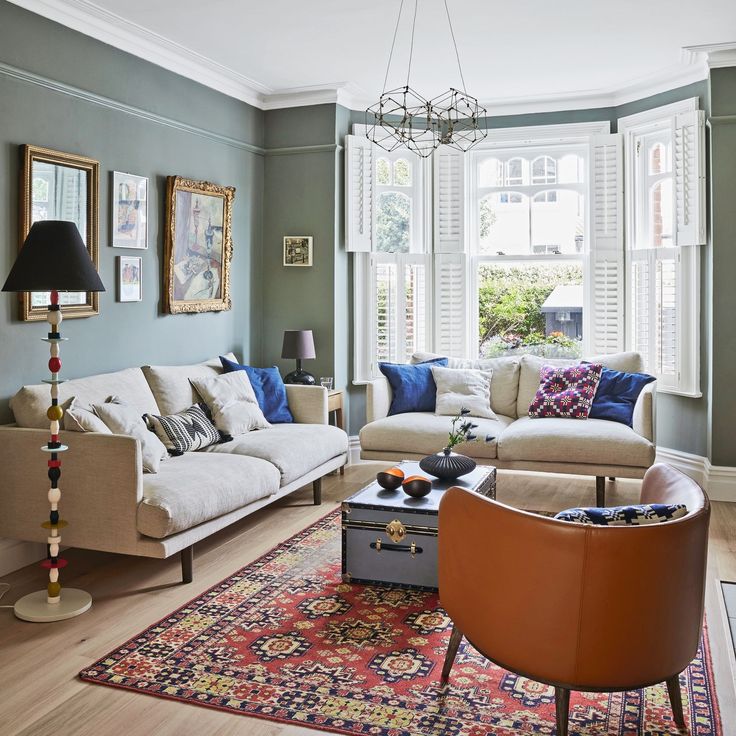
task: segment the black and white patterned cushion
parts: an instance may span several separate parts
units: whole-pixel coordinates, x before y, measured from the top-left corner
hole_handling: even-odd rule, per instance
[[[198,403],[177,414],[166,416],[159,416],[145,413],[144,418],[150,430],[154,432],[172,455],[180,455],[185,452],[194,451],[221,442],[223,438],[209,417],[209,411],[205,403]]]
[[[644,504],[638,505],[596,508],[574,508],[565,510],[557,514],[554,519],[585,524],[616,526],[631,525],[644,525],[660,523],[681,518],[687,514],[687,507],[683,504]]]

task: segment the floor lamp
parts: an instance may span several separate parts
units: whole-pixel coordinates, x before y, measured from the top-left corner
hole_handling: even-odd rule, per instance
[[[51,292],[47,315],[50,331],[44,341],[50,345],[49,369],[51,376],[43,382],[50,384],[51,405],[46,413],[50,423],[50,439],[41,449],[48,457],[48,476],[50,483],[48,494],[50,509],[49,519],[40,525],[47,531],[48,558],[40,564],[49,571],[49,581],[46,589],[29,594],[18,600],[14,607],[15,615],[20,619],[36,622],[58,621],[79,615],[91,607],[91,596],[87,592],[72,588],[62,588],[59,579],[59,572],[68,562],[58,555],[62,539],[60,531],[68,524],[60,516],[61,491],[59,484],[61,473],[60,455],[68,449],[60,440],[60,426],[64,411],[59,404],[60,365],[60,343],[68,338],[61,338],[60,325],[63,320],[58,291],[105,291],[104,287],[77,228],[72,222],[50,220],[33,223],[2,290],[12,292]]]

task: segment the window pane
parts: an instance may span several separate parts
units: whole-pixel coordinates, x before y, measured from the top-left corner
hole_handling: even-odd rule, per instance
[[[391,185],[391,165],[387,158],[378,158],[376,165],[376,173],[377,183],[380,185]]]
[[[649,241],[653,247],[672,246],[673,220],[673,195],[672,178],[659,180],[650,190]]]
[[[560,189],[540,193],[536,195],[531,205],[531,245],[533,254],[541,253],[572,254],[583,252],[584,225],[583,196],[573,191]]]
[[[400,159],[395,161],[393,166],[394,178],[394,184],[397,186],[411,186],[411,164],[406,159]]]
[[[395,361],[397,354],[396,346],[397,338],[396,320],[397,316],[397,299],[396,264],[378,263],[375,272],[376,324],[375,347],[375,358],[379,361]]]
[[[376,234],[377,240],[376,247],[379,252],[396,253],[408,253],[410,249],[411,211],[411,200],[407,195],[395,192],[384,192],[378,196],[376,219]]]
[[[524,353],[530,353],[547,357],[579,357],[582,353],[583,307],[583,276],[581,263],[550,264],[542,262],[520,263],[506,264],[481,263],[478,269],[478,296],[479,322],[478,351],[481,358]]]
[[[558,159],[556,172],[557,176],[556,181],[561,184],[570,183],[584,183],[585,179],[585,160],[582,156],[575,154],[567,154]]]
[[[480,162],[478,174],[479,184],[482,187],[494,187],[503,185],[503,166],[502,162],[495,158],[488,158]]]
[[[529,200],[527,196],[517,192],[501,192],[489,195],[479,201],[479,253],[484,254],[525,255],[530,253]]]
[[[553,158],[549,156],[540,156],[532,162],[532,184],[536,184],[555,183],[556,179],[556,164]]]
[[[406,264],[405,269],[405,287],[406,309],[405,338],[405,347],[403,359],[408,362],[414,352],[426,351],[426,270],[424,264]]]
[[[653,175],[665,173],[671,170],[671,159],[669,153],[670,151],[669,140],[666,144],[662,141],[656,141],[649,146],[648,163],[648,171],[649,175]]]
[[[513,158],[508,161],[506,165],[507,169],[506,180],[506,185],[523,184],[523,160],[520,158]]]

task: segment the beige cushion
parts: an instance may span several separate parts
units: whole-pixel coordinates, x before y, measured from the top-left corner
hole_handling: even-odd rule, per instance
[[[519,379],[521,356],[504,357],[484,359],[468,359],[448,358],[448,368],[471,369],[493,371],[491,387],[491,407],[496,414],[512,417],[516,416],[517,397],[519,386]],[[432,353],[418,352],[413,354],[411,361],[414,364],[442,356]]]
[[[259,406],[249,379],[245,371],[238,370],[218,376],[189,379],[201,398],[207,405],[212,415],[212,421],[220,432],[233,438],[256,429],[266,429],[271,426],[265,418]]]
[[[130,368],[112,373],[101,374],[67,381],[59,385],[59,403],[63,404],[75,396],[80,406],[86,407],[98,403],[103,403],[112,395],[118,395],[121,400],[137,409],[141,415],[146,412],[161,413],[152,392],[140,368]],[[39,428],[47,428],[49,423],[46,413],[50,402],[49,386],[45,384],[23,386],[9,402],[16,422],[20,427]]]
[[[528,415],[529,407],[539,387],[541,369],[544,365],[563,366],[574,365],[584,360],[595,363],[599,363],[612,370],[637,373],[642,372],[644,368],[642,359],[639,353],[633,352],[624,352],[580,359],[550,359],[529,355],[522,356],[518,390],[517,411],[517,416],[524,417]]]
[[[136,408],[126,404],[118,403],[93,404],[93,410],[104,423],[113,433],[131,436],[139,440],[141,444],[142,463],[144,472],[157,473],[161,462],[169,456],[166,448],[156,435],[150,431],[142,417]]]
[[[275,493],[279,487],[279,474],[277,469],[267,462],[254,458],[235,456],[212,456],[199,452],[172,458],[162,465],[159,474],[143,476],[143,501],[139,504],[137,514],[137,528],[140,533],[151,537],[160,538],[188,529],[196,525],[243,507],[250,503]]]
[[[446,416],[439,416],[426,412],[419,413],[406,413],[382,418],[364,426],[360,432],[360,440],[361,448],[366,451],[418,454],[426,455],[437,452],[447,445],[451,419]],[[497,438],[514,419],[498,414],[496,419],[473,418],[473,422],[479,425],[474,431],[478,437],[477,441],[461,444],[454,448],[457,452],[476,458],[491,459],[496,458],[496,439],[485,443],[486,436]]]
[[[433,366],[431,368],[436,387],[436,403],[435,414],[439,415],[452,416],[458,415],[462,409],[467,409],[472,417],[493,419],[497,418],[490,405],[490,395],[492,375],[492,371],[483,371],[471,369],[458,369]]]
[[[151,412],[161,415],[175,414],[185,410],[200,400],[190,382],[190,378],[201,378],[210,377],[222,374],[223,370],[218,356],[202,363],[176,366],[143,366],[142,370],[161,411]],[[236,362],[236,357],[233,353],[229,353],[224,356]]]
[[[336,427],[328,425],[276,424],[267,430],[250,432],[240,436],[229,442],[208,447],[203,452],[215,454],[233,454],[260,458],[274,464],[281,472],[281,486],[286,485],[334,458],[347,452],[348,448],[348,438],[345,432]]]
[[[82,407],[76,397],[73,397],[64,411],[63,422],[63,429],[78,432],[97,432],[111,434],[112,432],[102,420],[94,413],[91,407]]]
[[[649,467],[654,460],[655,448],[653,444],[623,424],[599,419],[534,418],[520,417],[501,434],[498,445],[498,458],[503,461],[524,461],[559,462],[601,465],[616,465],[640,467]]]

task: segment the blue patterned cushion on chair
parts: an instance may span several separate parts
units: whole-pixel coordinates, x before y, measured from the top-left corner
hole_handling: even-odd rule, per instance
[[[660,523],[681,518],[687,514],[687,507],[683,504],[644,504],[638,505],[597,508],[572,508],[560,512],[554,518],[558,520],[586,524],[615,526],[632,525],[644,525]]]

